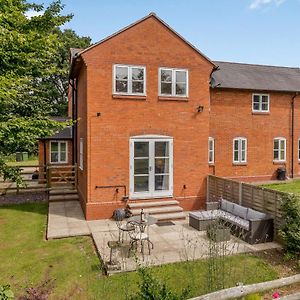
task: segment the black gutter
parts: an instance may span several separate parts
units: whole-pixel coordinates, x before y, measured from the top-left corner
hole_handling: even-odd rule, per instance
[[[294,112],[295,108],[295,101],[294,101],[296,97],[297,97],[299,93],[297,91],[293,96],[291,100],[292,119],[292,130],[291,137],[292,141],[291,150],[292,151],[291,156],[291,178],[294,178],[294,128],[295,116]]]

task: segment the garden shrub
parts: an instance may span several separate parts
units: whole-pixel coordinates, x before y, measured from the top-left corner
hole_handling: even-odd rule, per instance
[[[299,257],[300,253],[300,229],[299,231],[300,225],[300,198],[295,195],[291,194],[286,196],[282,197],[282,208],[284,224],[280,227],[279,234],[283,239],[286,249],[288,257],[295,256]]]
[[[160,281],[152,275],[150,270],[146,268],[140,268],[138,271],[140,279],[139,287],[139,291],[135,295],[131,296],[130,300],[183,300],[188,298],[190,292],[189,289],[184,289],[179,295],[170,290],[166,283]]]
[[[14,294],[10,288],[10,285],[0,285],[0,300],[5,300],[14,299]]]

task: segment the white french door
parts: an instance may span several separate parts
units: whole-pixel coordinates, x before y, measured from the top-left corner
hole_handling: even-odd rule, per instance
[[[169,197],[173,195],[173,139],[169,137],[159,136],[139,136],[130,138],[130,199],[143,199],[159,197]]]

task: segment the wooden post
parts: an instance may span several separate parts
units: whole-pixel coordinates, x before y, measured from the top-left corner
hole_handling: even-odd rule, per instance
[[[239,182],[239,205],[240,205],[244,204],[242,202],[242,195],[243,183],[241,182]]]
[[[206,202],[210,202],[209,186],[210,182],[210,175],[208,175],[207,178],[207,191]]]
[[[46,168],[46,177],[47,181],[46,179],[47,185],[47,189],[50,189],[51,187],[51,170],[50,166],[47,165]]]

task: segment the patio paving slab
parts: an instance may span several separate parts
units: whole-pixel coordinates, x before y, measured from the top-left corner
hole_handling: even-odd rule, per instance
[[[110,274],[127,271],[135,271],[138,265],[151,266],[197,259],[203,259],[208,257],[209,247],[210,242],[206,235],[206,231],[199,231],[189,226],[187,220],[182,221],[173,221],[175,225],[163,226],[159,226],[156,224],[149,226],[149,236],[154,245],[154,249],[151,249],[151,253],[149,256],[147,242],[145,242],[143,260],[139,246],[136,252],[132,251],[129,256],[129,246],[114,250],[113,252],[113,260],[118,261],[121,270],[111,270]],[[79,201],[69,201],[67,202],[49,202],[49,209],[47,238],[50,239],[84,235],[91,235],[94,241],[97,251],[103,262],[109,262],[110,250],[108,246],[108,242],[118,240],[118,228],[115,222],[108,219],[104,220],[86,221],[83,214]],[[276,243],[266,243],[254,245],[250,245],[235,237],[231,236],[231,240],[222,244],[222,251],[229,255],[250,252],[261,251],[273,248],[280,248],[281,246]],[[126,233],[124,239],[128,241],[130,240]]]

